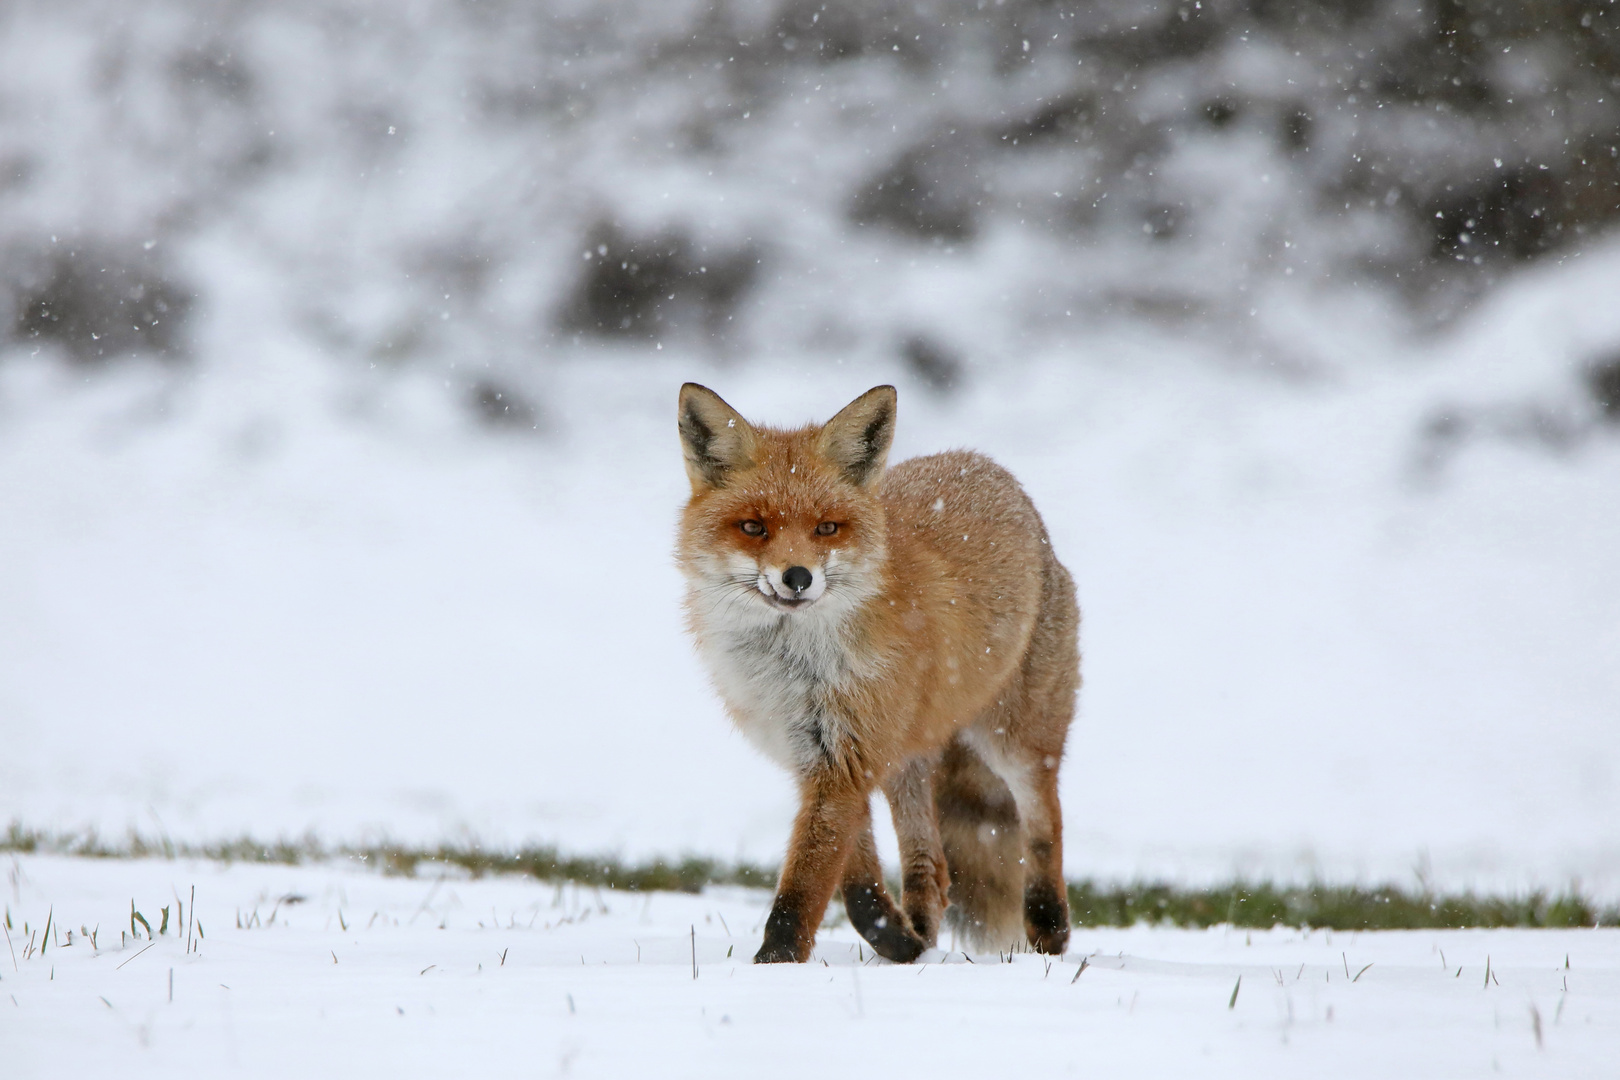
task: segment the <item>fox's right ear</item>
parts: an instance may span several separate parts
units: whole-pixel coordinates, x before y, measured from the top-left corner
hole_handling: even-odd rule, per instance
[[[686,469],[694,494],[723,486],[732,471],[752,466],[757,442],[756,432],[740,415],[711,390],[696,383],[685,383],[681,389],[678,402],[678,426],[684,454]]]
[[[881,385],[870,390],[849,404],[824,425],[818,439],[819,451],[843,471],[846,478],[856,486],[869,486],[882,474],[895,431],[896,391],[892,385]]]

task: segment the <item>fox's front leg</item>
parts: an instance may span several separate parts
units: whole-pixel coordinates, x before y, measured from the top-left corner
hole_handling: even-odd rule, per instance
[[[756,963],[804,962],[809,958],[820,922],[858,838],[863,809],[868,805],[869,793],[835,777],[824,775],[805,779],[801,791],[801,807],[794,823],[788,850],[772,909],[766,922],[763,944],[754,958]]]
[[[915,959],[931,944],[914,931],[906,915],[894,902],[883,883],[881,866],[872,832],[869,802],[862,802],[863,811],[843,874],[842,893],[846,911],[853,926],[878,954],[896,963],[909,963]]]

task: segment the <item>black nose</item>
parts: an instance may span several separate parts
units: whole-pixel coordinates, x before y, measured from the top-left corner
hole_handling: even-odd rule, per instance
[[[812,584],[813,575],[807,568],[800,566],[793,566],[784,571],[782,580],[784,584],[790,588],[796,593],[801,592]]]

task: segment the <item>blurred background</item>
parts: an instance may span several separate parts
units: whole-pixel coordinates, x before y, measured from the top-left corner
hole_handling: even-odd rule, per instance
[[[1023,478],[1081,586],[1085,687],[1063,774],[1070,875],[1190,881],[1256,876],[1620,892],[1620,5],[1610,0],[828,0],[10,0],[0,7],[0,826],[194,841],[251,837],[559,845],[567,851],[778,859],[794,803],[789,781],[731,731],[682,634],[671,539],[685,489],[672,416],[679,383],[700,380],[759,422],[821,420],[875,382],[900,386],[899,456],[972,445]]]

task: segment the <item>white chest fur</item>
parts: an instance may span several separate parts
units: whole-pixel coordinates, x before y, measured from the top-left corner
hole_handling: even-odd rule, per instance
[[[849,744],[849,727],[834,705],[832,693],[853,677],[853,667],[840,621],[809,611],[787,613],[741,625],[710,627],[700,651],[741,732],[765,754],[795,773],[805,774],[837,758]]]

